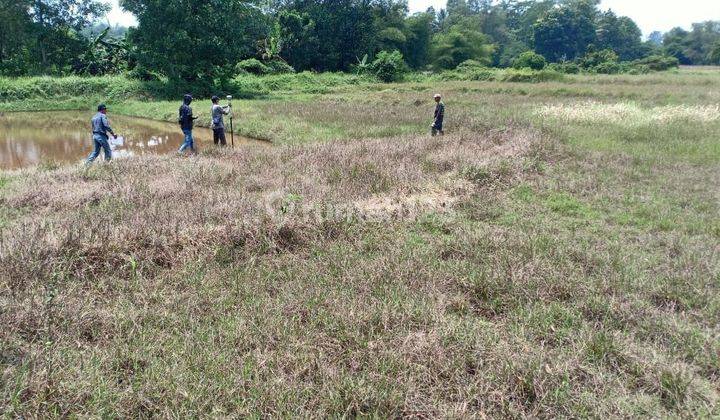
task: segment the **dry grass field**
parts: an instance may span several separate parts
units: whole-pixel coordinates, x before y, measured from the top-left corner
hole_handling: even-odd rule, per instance
[[[648,76],[577,76],[567,81],[536,84],[453,82],[440,86],[431,82],[344,87],[322,94],[284,93],[238,104],[238,132],[272,140],[272,145],[220,150],[208,148],[193,157],[147,156],[91,166],[43,166],[0,174],[0,405],[7,417],[182,417],[269,416],[336,417],[720,417],[720,186],[720,71],[711,68]],[[171,120],[176,103],[127,101],[113,105],[116,112]],[[432,92],[445,93],[448,135],[431,139],[427,134]]]

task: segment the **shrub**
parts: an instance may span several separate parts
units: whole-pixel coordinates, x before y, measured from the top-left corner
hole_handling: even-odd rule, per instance
[[[476,68],[449,70],[441,72],[431,78],[443,81],[488,81],[497,80],[497,76],[500,71],[501,70],[484,67],[480,67]]]
[[[502,73],[499,79],[500,81],[509,82],[537,83],[551,81],[559,81],[564,79],[563,74],[550,70],[535,71],[527,69],[508,69]]]
[[[480,81],[491,81],[496,79],[496,71],[488,68],[478,68],[468,72],[467,80]]]
[[[579,74],[581,70],[579,66],[572,62],[565,62],[561,63],[553,63],[548,66],[547,69],[553,71],[566,74]]]
[[[47,98],[58,99],[78,97],[84,97],[93,94],[106,100],[123,99],[139,97],[145,95],[149,87],[156,87],[150,82],[143,82],[120,76],[83,77],[78,76],[58,77],[45,77],[0,78],[0,101],[6,101]]]
[[[627,72],[628,74],[633,75],[637,75],[648,74],[652,72],[652,71],[649,66],[645,65],[632,65]]]
[[[486,69],[487,67],[486,65],[476,60],[467,60],[458,65],[457,70],[460,71],[471,71],[479,69]]]
[[[329,93],[333,87],[359,84],[377,81],[374,77],[361,76],[344,73],[314,73],[306,71],[304,72],[258,76],[247,74],[237,76],[231,81],[228,92],[240,97],[249,98],[278,91],[312,93]]]
[[[708,59],[711,65],[720,65],[720,40],[717,40],[714,44],[709,54]]]
[[[618,63],[618,56],[613,50],[609,49],[598,50],[590,49],[586,54],[586,55],[579,60],[578,63],[581,68],[588,70],[592,70],[605,63]]]
[[[632,63],[634,67],[644,66],[653,71],[665,71],[670,69],[679,67],[679,61],[676,57],[661,55],[653,55],[637,60]]]
[[[158,76],[142,65],[139,65],[127,72],[127,76],[132,79],[144,81],[160,80]]]
[[[273,60],[266,63],[266,65],[269,69],[271,74],[282,74],[295,73],[295,69],[291,66],[285,62],[281,60]]]
[[[545,68],[547,64],[546,60],[543,56],[532,51],[526,51],[521,54],[514,60],[513,64],[513,68],[518,69],[528,68],[534,70],[541,70]]]
[[[30,62],[29,53],[26,48],[21,51],[21,52],[13,54],[8,58],[7,56],[0,61],[0,75],[12,77],[17,77],[27,75],[29,71],[28,63]]]
[[[466,60],[457,67],[456,70],[444,72],[442,76],[444,80],[465,80],[482,81],[493,80],[495,76],[495,70],[489,68],[481,62],[474,60]]]
[[[392,52],[382,51],[378,53],[374,61],[371,63],[370,68],[371,72],[379,79],[384,82],[396,81],[402,78],[403,74],[407,71],[407,66],[403,59],[403,55],[397,50]]]
[[[623,68],[619,63],[615,62],[605,62],[599,64],[589,70],[593,72],[599,74],[618,74],[622,72]]]
[[[267,66],[255,58],[239,61],[236,66],[236,71],[238,74],[247,73],[258,75],[263,75],[271,73],[271,69]]]

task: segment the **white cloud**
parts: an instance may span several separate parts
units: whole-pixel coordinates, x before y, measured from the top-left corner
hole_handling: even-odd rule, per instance
[[[432,6],[438,11],[446,6],[448,0],[408,0],[408,5],[411,13],[414,12],[425,11],[428,7]]]
[[[720,2],[714,0],[602,0],[602,9],[611,9],[617,14],[631,17],[640,27],[645,35],[656,30],[664,32],[678,26],[690,29],[692,23],[710,20],[720,20]]]
[[[131,14],[121,10],[118,4],[118,0],[112,0],[108,2],[112,7],[112,9],[107,16],[107,20],[113,25],[118,24],[122,26],[133,26],[137,24],[135,17]]]
[[[692,23],[709,20],[720,20],[720,0],[602,0],[601,9],[612,9],[616,14],[631,17],[640,27],[646,35],[655,30],[667,31],[677,26],[689,28]],[[437,10],[446,6],[446,0],[409,0],[408,4],[411,12],[424,11],[431,5]]]

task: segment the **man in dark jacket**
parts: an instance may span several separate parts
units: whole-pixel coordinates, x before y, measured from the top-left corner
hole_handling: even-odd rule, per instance
[[[97,108],[98,112],[92,119],[91,122],[94,146],[93,152],[88,156],[87,161],[88,164],[93,162],[99,155],[102,148],[104,155],[104,159],[109,162],[112,158],[112,154],[108,139],[107,133],[110,133],[114,138],[118,138],[110,126],[107,116],[106,117],[107,108],[104,104],[100,104]]]
[[[441,94],[434,94],[434,100],[436,103],[434,114],[434,120],[431,126],[431,135],[435,136],[439,133],[440,135],[444,135],[443,126],[444,114],[445,110],[445,106],[441,99]]]
[[[181,146],[178,152],[181,153],[188,148],[194,153],[196,152],[193,139],[192,132],[194,121],[198,117],[194,117],[192,109],[190,105],[193,99],[190,94],[186,94],[183,99],[183,103],[179,109],[179,119],[178,121],[185,137],[184,142]]]

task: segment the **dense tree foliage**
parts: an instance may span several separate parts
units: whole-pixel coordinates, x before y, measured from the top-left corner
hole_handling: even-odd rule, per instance
[[[716,65],[720,65],[720,40],[719,40],[714,43],[711,51],[709,60],[710,64]]]
[[[573,60],[582,56],[590,45],[597,41],[597,6],[600,0],[572,0],[550,10],[543,14],[534,24],[534,42],[536,52],[544,56],[551,61]]]
[[[466,60],[474,60],[489,65],[491,61],[494,46],[488,42],[487,38],[483,33],[478,30],[478,25],[470,18],[466,18],[451,26],[445,31],[438,33],[433,39],[431,51],[433,66],[439,69],[453,69]]]
[[[681,64],[691,65],[720,64],[714,51],[720,41],[720,21],[709,21],[693,24],[691,31],[687,31],[681,28],[674,28],[664,36],[663,43],[665,49],[667,53],[677,58]]]
[[[25,0],[3,0],[0,4],[0,72],[8,74],[23,74],[29,70],[21,64],[28,61],[30,50],[34,45],[31,41],[30,32],[32,28],[31,21],[28,11],[29,9],[29,2]]]
[[[0,74],[11,75],[43,74],[107,74],[128,72],[131,76],[146,79],[162,77],[185,82],[215,84],[241,73],[276,73],[296,70],[331,71],[370,71],[374,63],[383,63],[383,69],[445,70],[453,69],[469,59],[475,65],[529,68],[543,68],[545,62],[554,63],[552,69],[612,72],[622,68],[623,63],[639,63],[645,70],[671,67],[677,60],[683,64],[720,64],[720,22],[695,23],[691,30],[676,28],[665,34],[655,32],[643,43],[641,31],[632,19],[599,9],[600,0],[447,0],[446,8],[408,15],[407,0],[121,0],[121,7],[135,15],[139,24],[133,28],[110,28],[99,21],[108,8],[101,0],[0,0]]]
[[[596,47],[603,49],[611,49],[616,52],[620,60],[627,61],[636,59],[643,55],[642,33],[640,29],[634,21],[627,17],[618,17],[612,10],[601,14],[597,20],[597,24],[596,35],[597,33]]]
[[[11,74],[55,74],[73,71],[73,66],[87,47],[87,40],[80,32],[94,20],[104,15],[108,10],[108,6],[96,0],[1,0],[0,5],[0,71]]]
[[[281,26],[285,46],[281,54],[294,68],[301,70],[347,70],[366,54],[374,55],[383,50],[403,50],[409,39],[405,31],[405,18],[407,14],[407,7],[405,3],[392,0],[286,0],[277,3],[274,8]],[[413,38],[413,42],[418,42],[417,38]]]
[[[231,76],[236,62],[256,51],[256,41],[267,36],[267,25],[266,18],[252,2],[244,0],[209,0],[200,2],[183,0],[123,0],[122,6],[137,17],[138,26],[129,30],[128,39],[134,47],[132,54],[138,65],[164,73],[171,78],[192,81],[222,79]]]
[[[534,70],[541,70],[545,68],[547,64],[546,60],[543,56],[531,51],[526,51],[518,56],[513,63],[513,68],[519,69],[528,68]]]
[[[410,16],[406,19],[404,32],[406,41],[402,48],[406,62],[412,69],[420,69],[428,63],[429,59],[429,53],[432,36],[435,29],[436,16],[433,9],[426,13],[421,13]]]

